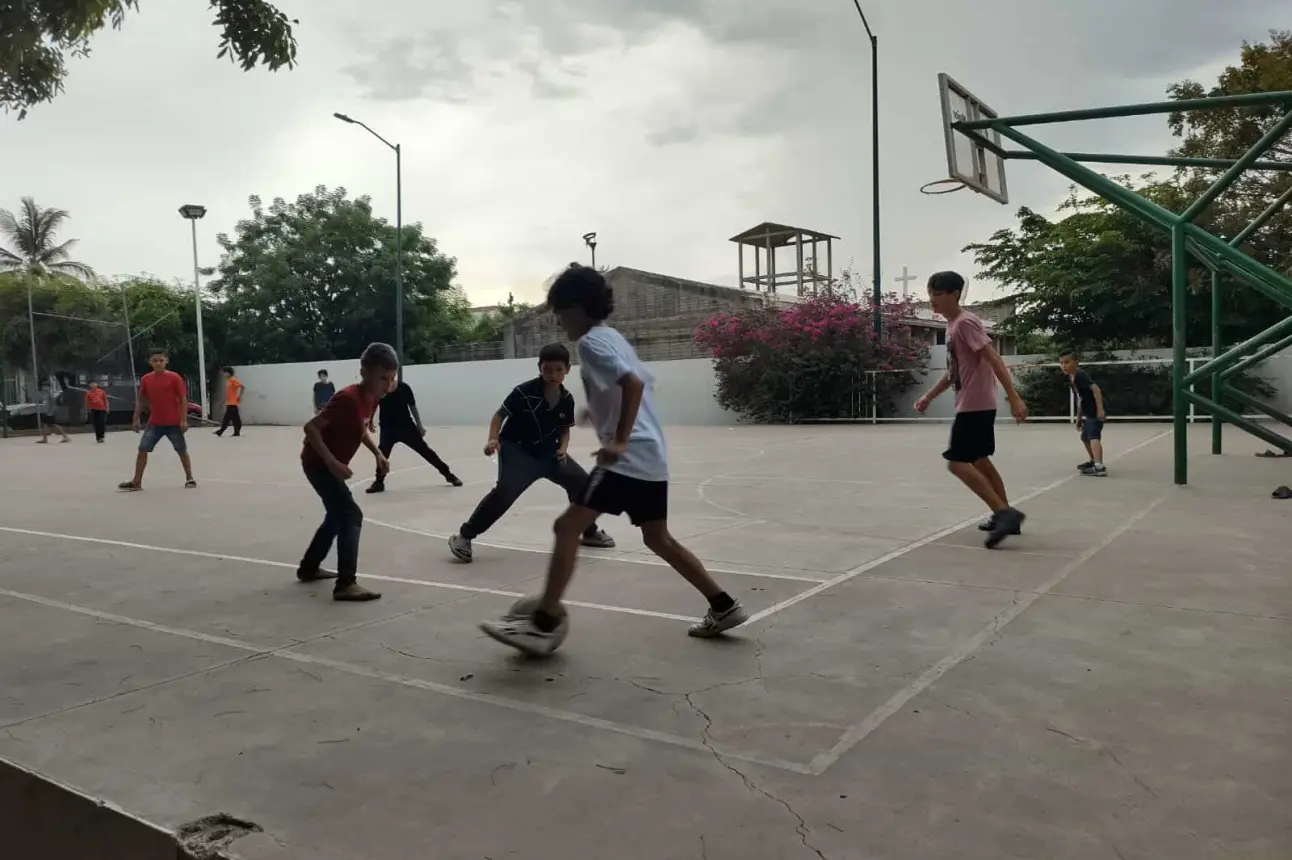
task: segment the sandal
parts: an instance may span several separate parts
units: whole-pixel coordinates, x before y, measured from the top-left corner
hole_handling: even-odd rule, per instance
[[[1263,452],[1256,453],[1255,456],[1263,458],[1283,458],[1291,456],[1291,455],[1285,452],[1276,451],[1272,449],[1268,449]]]
[[[1281,500],[1292,499],[1292,489],[1285,485],[1277,487],[1271,494],[1272,498]]]
[[[190,478],[185,481],[184,488],[189,489],[196,488],[197,484],[196,479]]]
[[[330,580],[338,578],[336,572],[318,568],[311,570],[307,570],[303,568],[299,568],[296,575],[299,582],[311,582],[323,580]]]
[[[128,481],[118,484],[117,489],[121,491],[126,491],[130,492],[139,491],[143,488],[132,481]]]

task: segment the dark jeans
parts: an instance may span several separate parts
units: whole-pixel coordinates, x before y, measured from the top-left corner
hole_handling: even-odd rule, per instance
[[[430,448],[414,426],[389,426],[383,425],[380,429],[379,448],[382,454],[388,458],[396,444],[404,444],[420,455],[446,478],[452,474],[451,468]],[[384,476],[378,476],[376,483],[384,483]]]
[[[530,453],[514,443],[503,442],[498,454],[499,474],[497,484],[481,501],[470,517],[460,528],[459,534],[469,540],[487,531],[535,481],[543,479],[553,482],[565,490],[571,504],[578,504],[589,478],[588,473],[573,459],[558,460],[554,454],[543,458]],[[587,529],[589,534],[598,532],[594,524]]]
[[[301,562],[302,571],[314,571],[320,567],[335,541],[337,549],[337,570],[336,589],[343,589],[356,581],[359,542],[363,519],[363,514],[346,483],[325,468],[305,467],[305,476],[322,501],[326,512],[324,520],[317,530]]]
[[[94,429],[96,439],[102,440],[105,437],[107,414],[106,410],[91,410],[90,415]]]
[[[242,421],[240,415],[240,411],[238,406],[226,406],[221,425],[216,435],[222,435],[229,426],[233,426],[235,436],[240,435],[242,427]]]

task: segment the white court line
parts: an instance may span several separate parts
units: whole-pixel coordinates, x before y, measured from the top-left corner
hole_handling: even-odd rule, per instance
[[[1039,599],[1047,594],[1072,573],[1136,525],[1164,500],[1172,490],[1167,490],[1140,511],[1126,520],[1097,543],[1064,566],[1035,590],[1019,593],[1013,603],[951,653],[927,669],[864,719],[851,726],[829,750],[814,757],[811,764],[812,774],[820,775],[877,729],[908,702],[950,671],[980,650],[989,640]]]
[[[753,615],[742,628],[747,628],[752,625],[857,577],[875,568],[915,550],[933,543],[981,520],[983,516],[977,516],[934,532],[911,543],[848,570],[831,579],[784,600]],[[1066,484],[1082,475],[1078,472],[1053,482],[1016,499],[1018,503],[1025,502]],[[1108,458],[1110,463],[1121,459],[1169,435],[1171,431],[1167,430],[1155,435],[1121,452],[1115,458]]]
[[[733,750],[665,732],[613,722],[588,715],[551,708],[494,694],[472,691],[421,679],[288,650],[297,644],[266,648],[186,629],[166,626],[26,593],[0,588],[0,595],[131,627],[228,647],[254,655],[282,659],[301,664],[324,667],[352,675],[389,682],[454,698],[498,707],[648,741],[652,741],[705,754],[757,764],[804,775],[811,775],[810,767],[800,763]]]
[[[734,575],[812,583],[821,583],[825,581],[820,578],[800,575],[712,567],[706,564],[705,568],[711,573]],[[631,557],[631,553],[621,553],[605,555],[582,549],[585,558],[667,568],[667,563],[662,560]],[[449,536],[377,520],[365,515],[365,523],[374,525],[405,533],[441,540],[448,540]],[[498,549],[546,555],[550,555],[550,549],[539,548],[474,540],[472,544]]]
[[[66,540],[195,557],[291,569],[296,570],[297,564],[218,553],[159,546],[99,538],[0,526],[0,532]],[[365,573],[361,571],[358,575],[366,579],[395,583],[517,598],[527,595],[520,592],[436,581],[412,579]],[[567,605],[610,612],[693,623],[697,621],[697,617],[648,610],[578,601],[566,600]]]

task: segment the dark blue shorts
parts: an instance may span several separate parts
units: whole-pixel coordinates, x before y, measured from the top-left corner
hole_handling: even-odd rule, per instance
[[[1100,441],[1104,422],[1097,418],[1087,417],[1083,417],[1081,432],[1081,438],[1083,442]]]
[[[187,447],[185,435],[178,425],[164,426],[148,425],[143,432],[138,449],[142,453],[151,453],[163,437],[168,439],[176,453],[182,454],[187,452]]]

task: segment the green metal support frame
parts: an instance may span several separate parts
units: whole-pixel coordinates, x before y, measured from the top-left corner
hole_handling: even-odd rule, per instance
[[[952,128],[1004,159],[1039,161],[1080,186],[1170,233],[1172,252],[1172,308],[1174,481],[1186,485],[1188,474],[1187,420],[1190,402],[1212,415],[1212,453],[1221,454],[1223,422],[1230,423],[1291,454],[1292,440],[1223,405],[1227,400],[1291,426],[1291,417],[1228,385],[1227,379],[1292,344],[1292,316],[1224,352],[1221,322],[1222,290],[1227,276],[1292,310],[1292,280],[1240,251],[1240,247],[1292,200],[1291,187],[1228,243],[1196,225],[1197,218],[1248,170],[1292,172],[1292,163],[1262,160],[1271,147],[1292,132],[1292,91],[1215,97],[1084,110],[1003,117],[953,123]],[[1022,127],[1089,120],[1244,107],[1277,107],[1286,111],[1247,152],[1235,160],[1058,152],[1018,130]],[[1175,213],[1085,166],[1086,163],[1148,165],[1221,170],[1210,186],[1181,213]],[[1190,373],[1187,369],[1187,304],[1190,254],[1212,272],[1211,318],[1212,351],[1210,359]],[[1007,151],[984,132],[993,132],[1023,149]],[[1210,378],[1212,399],[1198,394],[1191,386]]]

